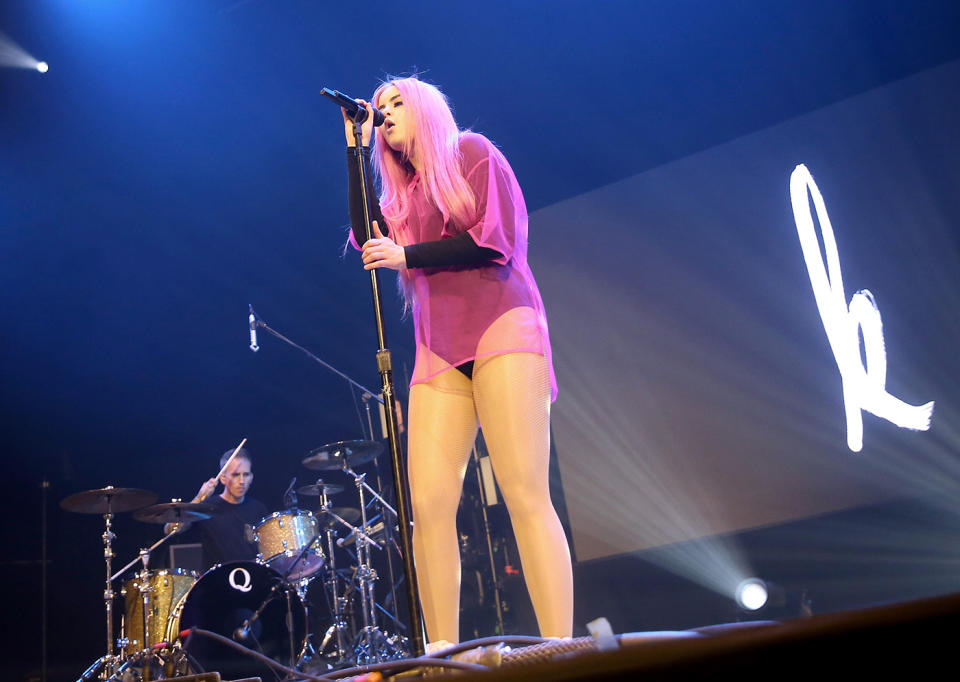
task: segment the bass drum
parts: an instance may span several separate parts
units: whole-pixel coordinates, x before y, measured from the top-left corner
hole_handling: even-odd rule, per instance
[[[280,574],[265,565],[254,562],[235,562],[215,566],[202,575],[189,591],[172,616],[168,638],[172,641],[181,632],[190,628],[199,628],[217,633],[289,667],[295,666],[305,652],[307,641],[306,609],[296,591],[282,581]],[[265,680],[277,679],[272,668],[232,647],[198,633],[193,633],[183,640],[183,648],[207,671],[217,671],[225,678],[258,676]],[[248,620],[250,625],[244,631],[244,624]]]

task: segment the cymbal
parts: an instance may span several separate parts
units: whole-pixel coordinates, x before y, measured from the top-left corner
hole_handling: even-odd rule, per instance
[[[382,444],[373,441],[363,440],[354,440],[331,443],[310,451],[308,457],[301,461],[307,469],[326,470],[343,469],[347,466],[354,467],[362,465],[374,460],[383,452],[384,448]]]
[[[73,494],[61,500],[60,505],[63,510],[77,513],[92,514],[122,513],[147,506],[156,501],[158,497],[155,493],[143,489],[125,488],[118,488],[110,486],[100,489],[89,490]]]
[[[357,522],[361,520],[361,513],[358,508],[350,507],[331,507],[330,511],[336,514],[344,520],[352,525],[356,525]],[[318,510],[316,513],[319,521],[320,527],[324,529],[338,525],[340,523],[338,519],[328,513]]]
[[[298,494],[306,496],[318,496],[322,493],[329,495],[333,495],[341,492],[344,490],[344,486],[336,484],[326,483],[319,481],[317,483],[303,486],[297,489]]]
[[[133,514],[134,518],[140,521],[159,524],[191,522],[210,518],[216,508],[207,504],[176,502],[158,504],[139,510]]]

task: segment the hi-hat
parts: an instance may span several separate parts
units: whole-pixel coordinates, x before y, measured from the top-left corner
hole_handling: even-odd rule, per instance
[[[327,483],[319,481],[317,483],[303,486],[297,489],[298,495],[311,496],[319,496],[320,494],[333,495],[341,492],[345,489],[342,485]]]
[[[73,494],[63,499],[60,503],[62,509],[75,513],[94,514],[121,513],[144,507],[155,502],[158,497],[155,493],[143,489],[125,488],[116,488],[111,485],[101,489],[89,490]]]
[[[132,515],[135,519],[149,523],[159,524],[193,522],[210,518],[217,509],[210,504],[171,502],[158,504],[139,510]]]
[[[330,470],[361,466],[376,459],[384,450],[383,445],[374,441],[362,440],[336,442],[322,446],[309,452],[309,456],[302,461],[303,466],[309,469],[320,470]]]

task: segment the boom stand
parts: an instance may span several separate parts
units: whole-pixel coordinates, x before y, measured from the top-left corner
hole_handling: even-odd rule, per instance
[[[409,511],[409,497],[407,488],[405,467],[401,458],[397,422],[395,393],[392,369],[392,357],[388,348],[382,314],[378,270],[374,268],[369,271],[370,276],[378,344],[377,363],[381,378],[389,447],[396,495],[399,536],[406,580],[406,592],[410,617],[410,634],[414,656],[419,657],[424,654],[423,624],[419,606],[419,592],[414,564]],[[373,234],[371,223],[368,180],[363,155],[362,133],[360,125],[354,120],[353,127],[359,174],[366,240],[371,239]]]

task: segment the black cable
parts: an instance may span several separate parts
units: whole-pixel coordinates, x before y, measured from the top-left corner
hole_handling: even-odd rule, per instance
[[[356,667],[337,671],[329,675],[315,676],[288,667],[266,656],[248,648],[218,633],[198,628],[191,628],[188,636],[196,634],[213,639],[238,651],[254,658],[271,667],[284,672],[296,678],[318,682],[329,682],[343,678],[369,672],[411,668],[421,666],[443,667],[471,671],[489,671],[489,666],[452,660],[439,659],[427,656]],[[541,638],[523,637],[492,637],[473,641],[493,643],[506,642],[520,639],[524,643],[539,643],[546,641]],[[475,647],[471,641],[443,651],[454,652]]]

